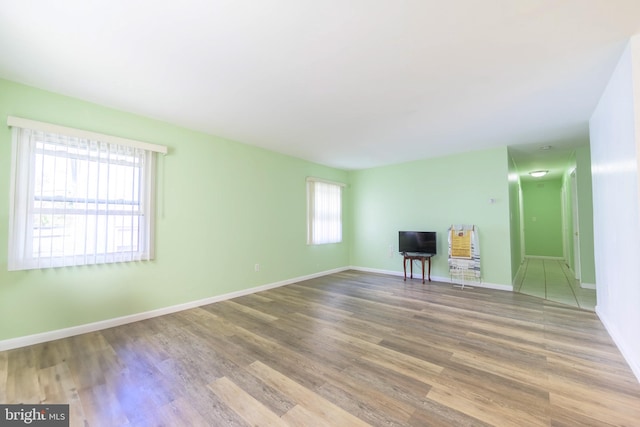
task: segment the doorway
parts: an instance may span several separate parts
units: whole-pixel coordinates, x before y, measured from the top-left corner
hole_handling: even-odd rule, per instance
[[[571,181],[571,194],[572,204],[571,208],[572,214],[572,228],[573,250],[573,268],[575,279],[579,281],[581,280],[580,247],[579,222],[578,201],[576,171],[575,169],[570,173]]]
[[[567,296],[572,290],[573,297],[563,299],[567,303],[586,308],[593,304],[588,300],[595,300],[596,283],[593,226],[593,210],[590,151],[588,141],[580,143],[573,145],[549,145],[533,144],[509,147],[513,170],[518,174],[518,180],[513,182],[513,195],[519,198],[512,204],[512,230],[518,232],[518,236],[512,236],[513,249],[512,260],[519,263],[513,283],[514,291],[533,294],[545,298],[558,294]],[[554,291],[555,278],[565,276],[564,291]],[[535,287],[531,284],[534,280],[538,281]],[[583,295],[587,300],[580,302]],[[513,221],[515,214],[519,220]]]
[[[596,298],[595,290],[581,288],[579,279],[580,263],[577,199],[578,195],[574,170],[569,181],[561,178],[525,182],[521,183],[522,211],[521,222],[523,231],[522,235],[524,252],[524,259],[514,283],[514,291],[589,310],[594,310]]]

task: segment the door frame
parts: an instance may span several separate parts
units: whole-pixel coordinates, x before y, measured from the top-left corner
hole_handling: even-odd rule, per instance
[[[578,196],[577,189],[576,168],[570,173],[571,183],[572,229],[572,239],[574,259],[574,275],[576,280],[581,280],[580,246],[579,223]]]

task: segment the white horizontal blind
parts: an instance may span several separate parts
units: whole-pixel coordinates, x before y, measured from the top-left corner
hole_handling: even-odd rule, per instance
[[[314,178],[307,178],[308,223],[307,244],[319,244],[336,243],[342,241],[342,184],[319,180]]]
[[[153,152],[139,147],[18,127],[14,123],[13,131],[14,143],[12,203],[10,221],[9,269],[13,270],[130,261],[147,260],[153,258],[153,204],[155,165]]]

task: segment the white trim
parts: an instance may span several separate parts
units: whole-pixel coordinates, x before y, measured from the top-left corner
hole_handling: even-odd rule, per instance
[[[403,272],[396,271],[390,270],[377,269],[365,267],[355,266],[350,266],[349,269],[365,272],[381,274],[404,277],[403,276]]]
[[[464,285],[466,287],[484,288],[509,292],[513,292],[513,285],[508,285],[491,283],[487,282],[479,282],[481,283],[470,281],[457,281],[449,278],[448,283],[460,285]]]
[[[176,305],[101,321],[31,335],[8,339],[0,341],[0,351],[8,350],[87,333],[148,319],[210,304],[278,287],[332,274],[348,270],[348,267],[343,267],[307,275],[242,290]]]
[[[470,287],[486,288],[490,289],[513,292],[513,286],[509,285],[497,284],[485,282],[475,283],[477,282],[469,283],[464,283]],[[355,266],[350,266],[349,269],[366,272],[390,275],[404,277],[404,272],[400,271],[386,270]],[[448,284],[456,284],[458,282],[452,281],[450,277],[443,277],[431,275],[431,280],[433,284],[439,283]],[[421,283],[421,273],[410,280],[419,280]]]
[[[340,182],[328,180],[322,178],[312,177],[310,176],[306,178],[307,183],[308,182],[320,182],[328,184],[336,185],[341,187],[345,187],[348,185],[347,184]]]
[[[12,116],[7,116],[7,125],[10,127],[17,127],[25,129],[30,129],[43,132],[59,134],[86,139],[95,140],[138,148],[164,154],[167,154],[168,148],[165,146],[114,136],[73,128],[26,119]]]
[[[596,284],[590,283],[585,283],[581,282],[580,285],[581,288],[586,289],[596,290]]]
[[[518,267],[518,268],[515,275],[512,280],[512,287],[515,291],[517,282],[519,281],[521,277],[521,273],[524,274],[523,268],[525,259],[524,261],[524,258]]]
[[[551,260],[564,261],[566,262],[564,257],[543,256],[526,255],[525,254],[525,258],[534,259],[540,259]]]
[[[614,326],[606,317],[603,312],[600,311],[598,306],[596,306],[595,311],[605,328],[634,374],[640,383],[640,361],[636,360],[632,357],[633,352],[627,349],[624,339],[620,335]]]
[[[15,220],[25,220],[15,213],[16,187],[18,180],[16,172],[18,163],[18,133],[13,131],[12,132],[11,167],[9,198],[9,219],[8,238],[9,246],[7,262],[8,271],[11,271],[16,262],[16,256],[17,252],[12,245],[14,241],[15,227],[16,229]]]

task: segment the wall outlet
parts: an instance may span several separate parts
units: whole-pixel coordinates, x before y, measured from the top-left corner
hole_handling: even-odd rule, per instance
[[[260,270],[260,264],[256,263],[254,266],[254,270],[257,272],[261,271]]]

